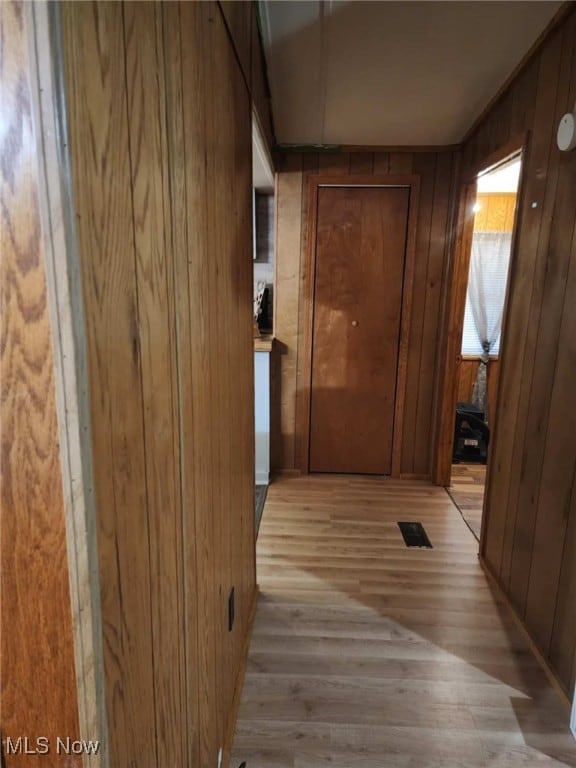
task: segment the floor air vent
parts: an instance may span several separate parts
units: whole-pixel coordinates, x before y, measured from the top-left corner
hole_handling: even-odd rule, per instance
[[[420,522],[397,522],[407,547],[432,548],[432,546],[424,528]]]

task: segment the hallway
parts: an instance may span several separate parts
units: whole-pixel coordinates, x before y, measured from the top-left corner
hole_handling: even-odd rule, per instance
[[[422,482],[405,482],[373,477],[317,475],[279,480],[269,490],[257,547],[259,599],[231,761],[233,768],[245,760],[248,768],[315,768],[327,765],[350,768],[446,768],[491,766],[503,768],[576,765],[576,746],[566,724],[570,715],[537,663],[505,604],[492,588],[477,559],[478,543],[444,490]],[[421,520],[434,549],[406,549],[396,522]]]

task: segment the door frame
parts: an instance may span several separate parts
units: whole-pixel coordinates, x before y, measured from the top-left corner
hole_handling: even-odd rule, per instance
[[[447,309],[443,333],[443,363],[441,367],[438,405],[439,413],[439,424],[436,442],[436,454],[433,469],[433,483],[446,487],[450,485],[451,475],[455,407],[457,400],[458,372],[471,250],[474,220],[473,206],[476,200],[477,175],[492,171],[513,156],[522,153],[522,164],[518,186],[512,239],[509,271],[502,323],[502,337],[505,350],[505,334],[510,308],[509,300],[516,271],[518,234],[523,200],[525,195],[524,170],[529,149],[529,135],[527,131],[516,136],[482,160],[476,161],[461,176],[458,188],[458,212],[451,270],[447,285]],[[496,395],[496,407],[493,418],[489,451],[494,443],[498,426],[498,403],[504,365],[505,351],[500,362],[500,372]],[[488,514],[486,501],[489,495],[490,463],[488,459],[481,533],[481,548]]]
[[[402,303],[392,446],[391,478],[400,478],[401,464],[402,432],[406,386],[408,350],[410,332],[420,185],[420,174],[380,174],[376,175],[348,174],[311,174],[308,178],[307,199],[306,203],[307,221],[302,233],[307,240],[302,250],[301,277],[299,291],[298,334],[301,341],[298,347],[297,361],[296,428],[296,465],[302,474],[309,474],[313,328],[316,261],[316,243],[319,188],[328,186],[347,187],[386,187],[409,188],[410,192],[402,292]]]

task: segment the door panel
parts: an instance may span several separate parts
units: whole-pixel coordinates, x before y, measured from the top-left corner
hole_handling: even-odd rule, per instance
[[[404,269],[410,192],[406,187],[321,187],[318,191],[318,202],[312,364],[310,442],[310,472],[325,472],[391,474],[393,431]]]

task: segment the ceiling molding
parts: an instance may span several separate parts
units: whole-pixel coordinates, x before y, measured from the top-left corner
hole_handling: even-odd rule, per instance
[[[374,153],[381,152],[398,153],[407,152],[411,153],[428,152],[451,152],[459,150],[460,144],[441,144],[437,145],[399,145],[395,146],[385,145],[341,145],[339,151],[351,153],[358,153],[365,152]]]

